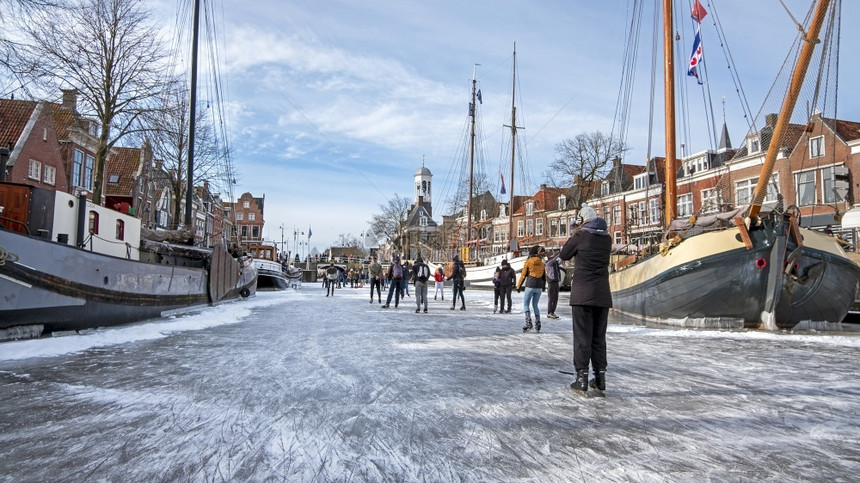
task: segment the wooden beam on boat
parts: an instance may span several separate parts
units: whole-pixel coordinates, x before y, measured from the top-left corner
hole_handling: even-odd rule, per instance
[[[753,243],[750,237],[746,226],[742,218],[736,216],[733,220],[739,231],[742,240],[744,244],[747,249],[753,249]]]

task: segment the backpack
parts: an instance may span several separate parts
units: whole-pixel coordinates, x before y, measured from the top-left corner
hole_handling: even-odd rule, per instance
[[[398,264],[400,263],[395,263],[392,268],[392,276],[393,278],[398,279],[402,278],[403,274],[403,270],[402,265]]]
[[[430,276],[430,272],[429,267],[425,264],[426,265],[422,265],[419,269],[418,276],[418,280],[422,282],[426,282]]]

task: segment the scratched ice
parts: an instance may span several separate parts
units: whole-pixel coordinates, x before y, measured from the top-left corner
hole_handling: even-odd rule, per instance
[[[582,399],[569,392],[571,361],[571,321],[563,292],[560,321],[545,321],[542,334],[522,334],[522,314],[492,315],[490,292],[466,290],[468,311],[449,310],[449,301],[431,301],[429,314],[414,314],[414,297],[387,311],[368,301],[366,289],[342,289],[329,298],[317,284],[306,284],[299,292],[261,293],[256,298],[184,316],[70,336],[0,344],[0,481],[724,481],[852,480],[860,473],[860,383],[857,366],[860,338],[854,333],[778,333],[654,328],[612,321],[608,335],[610,363],[606,399]],[[521,298],[516,296],[514,312],[521,310]]]

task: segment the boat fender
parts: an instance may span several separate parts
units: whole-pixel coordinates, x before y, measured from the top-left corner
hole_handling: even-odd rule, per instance
[[[244,288],[240,291],[240,295],[244,298],[248,298],[250,295],[250,291],[248,288]]]

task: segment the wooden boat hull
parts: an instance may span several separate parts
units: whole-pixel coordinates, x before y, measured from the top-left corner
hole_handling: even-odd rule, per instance
[[[9,255],[0,268],[0,328],[27,325],[42,325],[45,331],[73,330],[114,325],[158,317],[167,312],[187,309],[253,295],[256,289],[256,270],[252,264],[240,266],[232,259],[223,263],[232,269],[223,277],[200,266],[163,265],[119,258],[79,249],[69,245],[0,229],[0,245]],[[234,281],[230,287],[218,289],[227,280]],[[214,298],[209,294],[220,290],[220,297]]]
[[[823,322],[839,322],[845,317],[854,298],[860,276],[860,270],[846,258],[836,242],[816,232],[800,229],[804,243],[796,257],[791,255],[798,247],[780,226],[771,224],[750,233],[754,246],[750,249],[744,247],[738,228],[699,234],[671,249],[666,256],[656,255],[609,275],[615,310],[642,320],[685,326],[710,327],[792,328],[802,321]]]

